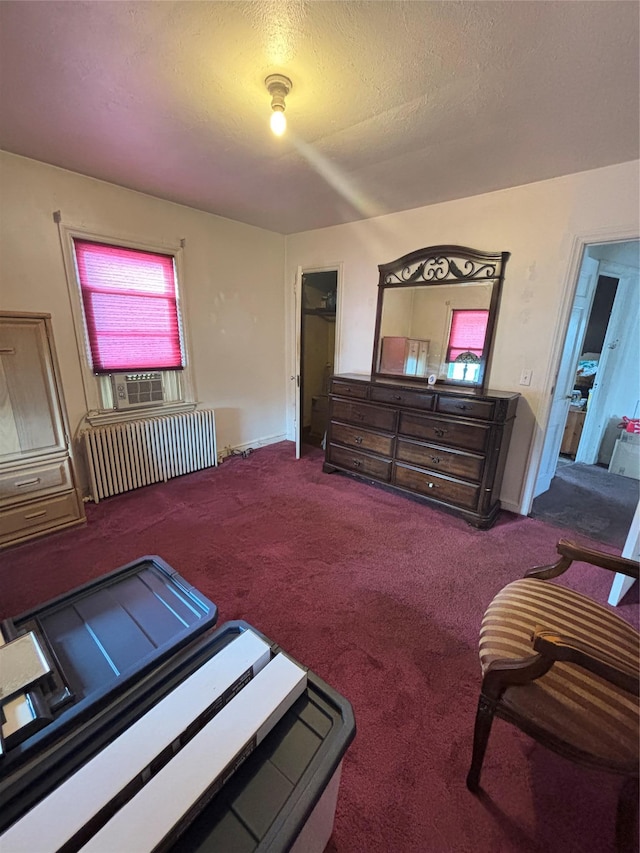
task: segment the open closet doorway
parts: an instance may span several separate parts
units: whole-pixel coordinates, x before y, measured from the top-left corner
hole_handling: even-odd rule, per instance
[[[531,515],[571,528],[576,532],[622,548],[636,508],[640,491],[640,436],[625,432],[620,426],[625,420],[640,417],[640,336],[638,332],[640,311],[640,245],[638,240],[585,246],[556,380],[531,511]]]
[[[335,266],[330,268],[300,270],[297,292],[299,296],[299,306],[296,350],[299,354],[296,412],[296,440],[297,458],[304,454],[306,448],[323,446],[328,419],[328,389],[330,377],[334,371],[336,347],[338,308],[339,269]]]

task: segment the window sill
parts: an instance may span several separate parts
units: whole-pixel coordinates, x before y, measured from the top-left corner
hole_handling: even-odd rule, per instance
[[[142,408],[115,410],[91,411],[86,414],[85,419],[91,426],[96,426],[147,419],[149,418],[194,411],[198,404],[194,402],[181,402],[179,403],[168,403],[161,406],[155,406],[147,408]]]

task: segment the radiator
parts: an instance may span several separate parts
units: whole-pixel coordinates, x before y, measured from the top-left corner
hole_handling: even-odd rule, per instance
[[[87,429],[82,432],[88,467],[92,500],[97,503],[100,499],[215,465],[217,461],[214,410],[201,410],[195,412],[163,416]]]

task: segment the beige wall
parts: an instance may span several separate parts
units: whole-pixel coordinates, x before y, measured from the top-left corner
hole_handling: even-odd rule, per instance
[[[575,282],[576,244],[583,238],[589,242],[608,241],[613,232],[629,237],[639,234],[638,161],[345,225],[297,234],[287,238],[287,281],[293,281],[298,264],[306,269],[343,263],[343,275],[339,301],[339,321],[336,372],[370,372],[377,296],[378,266],[422,247],[443,244],[459,244],[482,250],[512,252],[507,267],[489,382],[490,388],[522,392],[501,498],[508,509],[528,511],[526,493],[537,466],[541,439],[548,414],[549,396]],[[293,366],[293,293],[288,300],[289,363]],[[522,369],[534,369],[530,387],[518,385]],[[293,434],[293,397],[288,400],[289,428]]]
[[[283,438],[286,429],[284,323],[285,310],[283,282],[284,238],[280,235],[137,193],[20,157],[0,152],[0,306],[6,310],[51,313],[71,429],[75,434],[86,410],[58,229],[51,214],[60,209],[63,223],[107,237],[174,248],[185,238],[182,292],[186,305],[185,320],[190,347],[197,401],[204,407],[215,408],[219,450],[226,446],[253,445]]]

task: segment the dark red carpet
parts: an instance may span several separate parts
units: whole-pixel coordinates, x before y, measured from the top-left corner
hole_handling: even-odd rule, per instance
[[[334,835],[328,850],[334,853],[423,853],[427,851],[476,851],[496,853],[612,851],[618,778],[582,769],[551,754],[500,720],[495,723],[483,774],[484,796],[476,798],[465,787],[479,684],[477,637],[482,613],[495,593],[530,567],[555,561],[555,543],[568,532],[535,520],[504,513],[492,531],[478,531],[457,518],[342,475],[322,473],[322,451],[312,450],[296,463],[290,442],[258,450],[246,459],[235,456],[219,467],[87,506],[88,525],[8,550],[0,556],[2,590],[0,616],[11,616],[147,553],[160,555],[219,606],[220,620],[245,619],[344,694],[354,706],[358,732],[345,758]],[[572,586],[606,603],[613,575],[601,570],[576,564],[566,577]],[[637,583],[616,612],[638,625]]]

